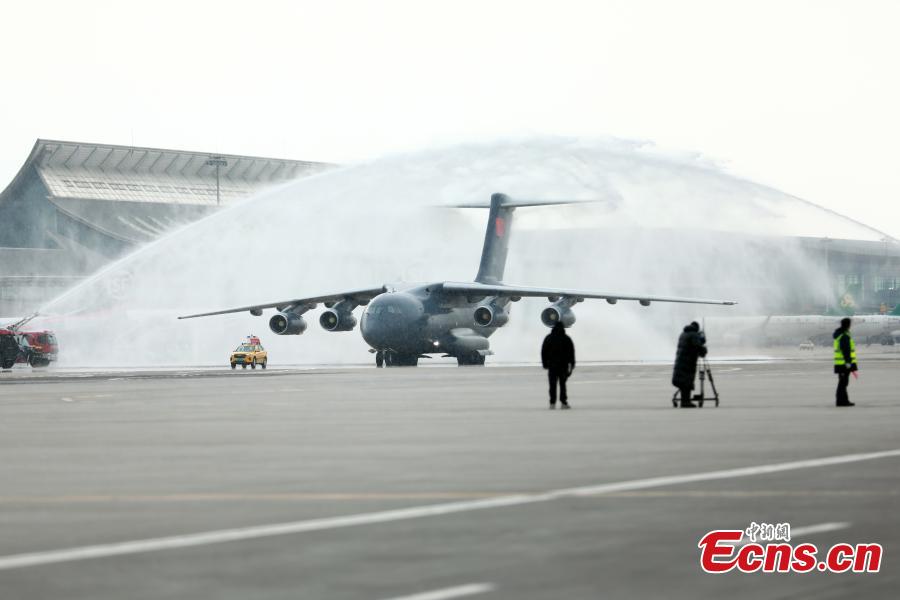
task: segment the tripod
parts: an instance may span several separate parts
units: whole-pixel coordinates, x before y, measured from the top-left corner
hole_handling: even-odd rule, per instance
[[[708,360],[705,357],[700,359],[699,370],[700,389],[699,394],[694,395],[692,399],[697,401],[699,407],[703,407],[705,398],[705,381],[708,379],[712,392],[711,400],[715,400],[715,406],[719,407],[719,396],[715,384],[711,368]],[[673,394],[672,401],[673,407],[678,407],[679,390]]]

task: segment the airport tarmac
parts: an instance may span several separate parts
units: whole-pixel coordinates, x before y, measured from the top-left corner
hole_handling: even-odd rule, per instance
[[[826,359],[713,364],[722,405],[695,410],[672,409],[669,365],[581,365],[569,383],[573,411],[547,411],[544,371],[536,367],[267,370],[198,369],[154,371],[0,373],[0,598],[9,599],[289,598],[293,599],[596,598],[896,598],[900,583],[900,360],[861,358],[860,380],[851,382],[852,409],[833,407],[835,378]],[[699,566],[698,540],[712,529],[745,529],[751,522],[791,523],[795,543],[811,542],[823,551],[837,542],[883,544],[882,572],[871,574],[705,574]]]

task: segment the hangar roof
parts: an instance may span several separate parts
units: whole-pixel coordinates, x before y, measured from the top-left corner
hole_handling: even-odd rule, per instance
[[[53,198],[76,198],[80,199],[216,206],[216,166],[210,163],[210,159],[219,159],[219,183],[221,203],[226,204],[246,197],[267,187],[321,171],[335,166],[327,163],[220,154],[39,139],[10,187],[33,166]]]

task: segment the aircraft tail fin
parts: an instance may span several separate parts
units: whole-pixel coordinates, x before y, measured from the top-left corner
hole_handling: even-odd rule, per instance
[[[508,243],[512,225],[514,210],[518,207],[527,207],[582,203],[592,201],[546,200],[526,200],[514,199],[505,194],[499,193],[493,193],[489,206],[482,203],[459,204],[454,206],[461,208],[489,208],[490,210],[479,269],[475,279],[476,282],[489,284],[500,283],[503,277],[508,251]]]
[[[491,197],[490,209],[479,269],[475,281],[481,283],[499,283],[503,277],[508,251],[508,244],[515,206],[510,206],[506,201],[510,199],[504,194],[495,193]]]

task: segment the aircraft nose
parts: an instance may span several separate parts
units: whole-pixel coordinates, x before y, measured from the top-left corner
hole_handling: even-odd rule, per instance
[[[418,304],[416,299],[403,294],[392,294],[378,297],[372,301],[367,311],[363,331],[364,339],[374,348],[399,348],[408,343],[411,336],[411,330],[417,317]]]

